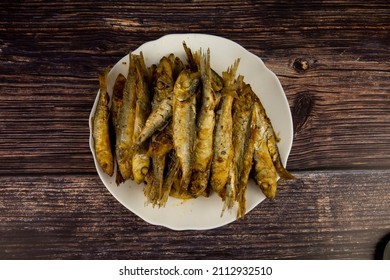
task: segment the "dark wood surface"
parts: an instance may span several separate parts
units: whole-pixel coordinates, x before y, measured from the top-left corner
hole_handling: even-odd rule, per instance
[[[215,1],[155,1],[147,3],[130,1],[80,1],[76,2],[2,1],[0,7],[0,259],[183,259],[200,258],[223,259],[380,259],[385,242],[390,238],[390,6],[387,1],[312,1],[308,4],[277,1]],[[213,34],[233,40],[260,57],[280,79],[290,104],[294,122],[294,141],[288,164],[289,169],[297,176],[296,180],[280,183],[276,201],[264,201],[243,219],[220,228],[206,231],[174,231],[147,223],[126,209],[111,196],[98,177],[88,145],[89,134],[88,119],[98,88],[97,74],[143,43],[171,33],[189,32]]]

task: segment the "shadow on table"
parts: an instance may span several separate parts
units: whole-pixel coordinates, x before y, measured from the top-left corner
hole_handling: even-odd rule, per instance
[[[374,257],[375,260],[383,260],[383,258],[384,250],[387,244],[390,240],[390,233],[387,234],[381,238],[381,239],[378,243],[375,250]]]

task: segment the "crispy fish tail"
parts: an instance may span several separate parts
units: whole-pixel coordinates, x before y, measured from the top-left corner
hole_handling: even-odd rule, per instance
[[[164,171],[166,168],[167,162],[169,159],[168,155],[173,148],[172,137],[172,126],[170,125],[162,131],[158,133],[153,135],[150,142],[148,154],[151,156],[152,164],[151,172],[152,178],[150,183],[145,190],[145,194],[148,199],[148,202],[154,205],[158,204],[160,207],[160,202],[165,191],[163,187],[164,183]]]
[[[222,217],[226,209],[229,210],[234,206],[234,203],[236,199],[237,191],[236,187],[237,183],[237,172],[236,167],[233,163],[232,165],[231,163],[229,171],[229,176],[228,181],[226,185],[225,192],[223,200],[224,201],[223,206],[222,212],[221,213],[221,217]]]
[[[281,160],[278,147],[277,146],[277,138],[274,132],[273,132],[269,138],[267,144],[268,149],[272,158],[275,168],[279,176],[283,179],[289,180],[295,178],[284,166]]]
[[[169,196],[171,192],[174,181],[177,176],[180,169],[180,165],[174,152],[171,156],[170,158],[170,162],[168,166],[168,170],[166,175],[162,186],[162,190],[158,203],[159,207],[164,207],[166,204]]]
[[[185,51],[187,59],[188,64],[191,71],[193,72],[197,72],[198,70],[198,65],[196,61],[190,48],[186,45],[185,41],[183,41],[183,47]]]
[[[159,203],[160,196],[162,192],[163,180],[164,170],[166,158],[165,154],[161,156],[156,156],[152,157],[152,166],[151,171],[152,173],[149,180],[147,180],[147,185],[144,191],[144,193],[147,199],[147,203],[151,203],[154,206]]]

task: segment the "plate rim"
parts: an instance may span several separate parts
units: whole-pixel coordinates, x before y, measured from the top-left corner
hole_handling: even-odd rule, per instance
[[[189,37],[213,38],[215,40],[222,40],[232,44],[242,52],[256,60],[256,62],[261,64],[263,68],[273,79],[276,83],[278,90],[282,92],[282,99],[284,103],[283,105],[288,108],[288,117],[289,121],[288,125],[289,129],[289,141],[286,143],[287,147],[285,158],[282,158],[282,162],[286,167],[293,143],[293,123],[291,110],[289,106],[288,100],[281,83],[276,74],[267,67],[260,57],[252,53],[236,42],[227,38],[215,35],[199,33],[173,33],[164,35],[154,40],[148,41],[144,43],[134,50],[133,53],[138,53],[148,45],[155,44],[163,40],[177,40],[178,38]],[[218,228],[235,222],[238,219],[233,219],[227,222],[221,222],[208,226],[188,226],[184,227],[174,226],[168,223],[160,222],[144,216],[140,211],[128,207],[106,184],[104,179],[99,171],[95,153],[92,132],[92,121],[100,91],[98,89],[89,117],[89,131],[90,129],[89,145],[94,159],[95,167],[101,181],[105,187],[110,193],[120,204],[146,222],[153,225],[165,227],[175,231],[190,230],[208,230]],[[120,64],[123,60],[128,59],[129,54],[127,54],[115,63],[115,64],[110,70],[110,75],[112,70]],[[247,214],[260,204],[265,198],[264,196],[262,199],[249,209],[248,208],[246,214]],[[144,207],[152,207],[150,204]]]

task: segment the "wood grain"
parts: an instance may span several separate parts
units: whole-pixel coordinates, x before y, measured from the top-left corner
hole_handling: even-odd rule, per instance
[[[188,259],[200,258],[223,259],[369,259],[376,258],[381,249],[379,242],[390,230],[389,210],[390,206],[389,181],[390,171],[372,171],[368,170],[357,173],[352,171],[341,172],[300,172],[296,174],[297,179],[288,183],[280,182],[278,196],[274,202],[265,201],[260,204],[243,219],[217,229],[206,231],[173,231],[160,226],[150,225],[129,211],[112,197],[100,181],[97,175],[89,176],[82,175],[62,177],[52,176],[13,178],[0,177],[1,212],[0,217],[0,259],[15,259],[25,258],[42,259],[132,259],[136,258],[149,259],[167,259],[171,258]]]
[[[167,33],[184,32],[200,32],[216,34],[235,40],[251,51],[263,58],[267,66],[279,76],[291,106],[295,125],[295,137],[289,167],[294,170],[337,168],[384,168],[390,165],[390,84],[389,15],[387,6],[379,3],[329,4],[315,3],[311,6],[293,5],[278,5],[271,0],[262,4],[236,2],[226,5],[214,1],[198,3],[159,3],[147,4],[132,2],[117,4],[97,3],[93,5],[84,2],[56,4],[34,1],[22,4],[12,3],[2,8],[1,65],[0,128],[4,135],[0,144],[0,174],[19,173],[71,173],[95,172],[88,148],[88,116],[98,88],[97,73],[143,43]],[[308,69],[300,70],[296,61],[304,61]],[[214,19],[204,16],[216,11]],[[218,29],[208,30],[217,23]],[[183,18],[188,19],[188,24],[183,25]],[[305,107],[310,99],[310,111]]]
[[[1,1],[0,7],[0,259],[65,259],[168,258],[325,259],[365,259],[380,258],[383,245],[390,237],[389,213],[390,123],[390,12],[388,1],[313,1],[304,4],[297,1],[232,1],[213,0],[191,1],[75,1],[28,1]],[[188,32],[205,33],[226,37],[238,43],[261,58],[280,80],[289,102],[294,122],[294,142],[287,166],[299,179],[281,183],[276,201],[262,203],[244,219],[215,230],[198,232],[189,231],[175,232],[146,223],[119,204],[107,191],[98,179],[88,143],[89,137],[88,119],[98,88],[97,74],[142,44],[167,34]]]

